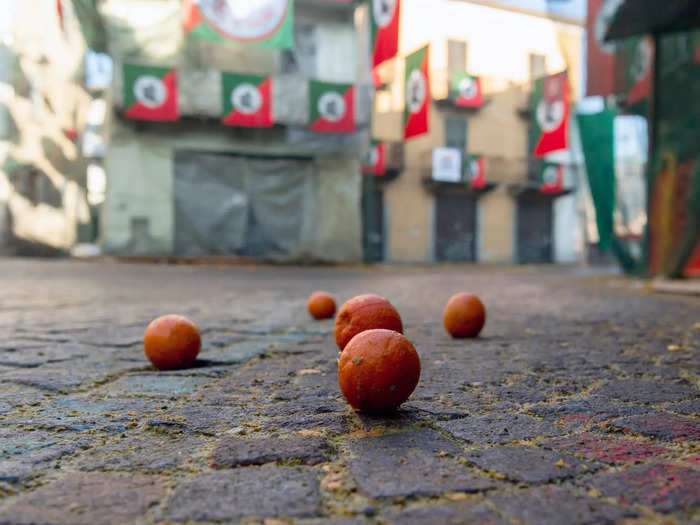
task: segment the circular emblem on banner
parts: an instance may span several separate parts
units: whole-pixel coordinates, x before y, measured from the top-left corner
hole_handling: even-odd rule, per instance
[[[331,122],[338,122],[345,116],[346,108],[346,103],[342,96],[336,92],[332,91],[327,91],[318,99],[318,112],[323,118]]]
[[[478,176],[479,174],[479,164],[477,160],[471,160],[469,164],[470,174],[470,178],[472,179]]]
[[[378,163],[379,159],[379,150],[378,145],[375,145],[370,148],[369,154],[368,152],[367,164],[371,166],[375,166]]]
[[[406,94],[407,98],[406,103],[408,109],[410,113],[415,113],[421,110],[427,95],[427,84],[426,79],[422,71],[418,69],[411,71],[406,86]]]
[[[608,54],[613,54],[616,50],[616,44],[613,42],[605,42],[604,39],[606,33],[609,27],[613,17],[617,11],[618,7],[622,4],[623,0],[603,0],[603,3],[596,17],[594,24],[594,30],[595,40],[602,51]]]
[[[639,43],[635,51],[630,68],[630,75],[632,80],[636,83],[650,72],[652,60],[652,48],[648,39],[644,38]]]
[[[543,184],[549,186],[557,184],[558,180],[558,168],[555,166],[548,166],[543,170],[542,179]]]
[[[277,31],[285,21],[290,0],[197,0],[201,13],[208,23],[225,36],[234,40],[247,41],[257,41],[266,39]]]
[[[231,101],[234,108],[241,113],[247,115],[256,113],[261,108],[263,101],[262,97],[257,87],[250,83],[242,83],[233,90],[231,94]]]
[[[374,19],[377,25],[381,28],[388,26],[391,22],[393,20],[397,5],[397,0],[373,0],[372,4]]]
[[[550,132],[558,128],[562,123],[564,119],[564,105],[563,101],[559,100],[549,103],[543,100],[538,105],[536,111],[536,117],[540,127],[545,132]]]
[[[133,89],[134,95],[137,101],[148,108],[153,109],[161,106],[165,103],[167,96],[167,89],[161,79],[152,75],[144,75],[137,78],[134,84]]]
[[[467,98],[474,98],[477,94],[477,82],[471,77],[464,77],[459,83],[458,87],[460,96]]]

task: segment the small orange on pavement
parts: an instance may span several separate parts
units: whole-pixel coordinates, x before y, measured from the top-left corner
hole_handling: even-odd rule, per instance
[[[201,339],[199,331],[196,325],[186,317],[178,315],[166,315],[153,320],[148,326],[144,335],[144,350],[147,357],[155,367],[161,370],[170,370],[188,367],[194,362],[201,348]]]
[[[342,305],[336,318],[334,332],[336,342],[341,352],[351,339],[356,335],[366,330],[375,329],[385,329],[402,333],[403,329],[401,317],[396,309],[387,299],[375,294],[363,294],[349,300]]]
[[[312,317],[316,319],[326,319],[334,316],[336,309],[336,304],[332,295],[324,291],[317,291],[310,296],[307,303],[307,310]]]
[[[421,365],[419,357],[413,345],[408,339],[398,332],[384,329],[370,329],[362,332],[352,338],[343,351],[338,362],[338,379],[341,392],[353,408],[369,413],[386,413],[397,408],[408,399],[419,381]]]
[[[486,312],[483,304],[479,298],[475,295],[464,293],[457,293],[449,299],[444,310],[443,317],[443,323],[448,333],[457,338],[478,336],[485,323],[486,317]]]

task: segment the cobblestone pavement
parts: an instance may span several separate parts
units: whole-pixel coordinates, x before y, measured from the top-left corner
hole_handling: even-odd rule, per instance
[[[174,522],[357,523],[484,523],[489,524],[700,523],[700,416],[699,386],[700,310],[698,298],[653,295],[620,276],[585,275],[559,267],[305,268],[150,266],[44,261],[0,260],[0,523],[113,524]],[[351,412],[338,391],[332,321],[312,322],[305,313],[305,300],[314,289],[327,289],[341,302],[359,293],[378,292],[396,304],[423,362],[422,378],[412,397],[394,417],[372,418]],[[149,367],[139,342],[150,319],[165,313],[187,314],[202,328],[204,345],[196,368],[164,374]],[[489,309],[483,337],[469,341],[450,340],[441,326],[442,307],[452,293],[463,290],[479,293]]]

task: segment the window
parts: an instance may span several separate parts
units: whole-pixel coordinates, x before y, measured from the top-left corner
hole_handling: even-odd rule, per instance
[[[547,71],[546,60],[546,56],[539,54],[533,53],[529,53],[529,77],[531,84],[538,78],[545,76]]]
[[[447,42],[447,67],[448,81],[454,78],[454,74],[458,72],[463,72],[467,70],[467,42],[449,39]]]
[[[463,117],[447,117],[445,120],[445,146],[459,149],[462,153],[466,152],[467,144],[467,120]]]

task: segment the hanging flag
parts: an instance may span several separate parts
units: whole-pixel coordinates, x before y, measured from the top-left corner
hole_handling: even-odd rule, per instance
[[[652,36],[630,38],[625,42],[622,53],[624,58],[626,91],[625,106],[627,112],[647,116],[647,105],[650,94],[650,90],[654,52]]]
[[[177,70],[172,68],[123,64],[123,101],[124,113],[126,117],[139,120],[160,121],[175,121],[179,119],[177,80]]]
[[[183,25],[186,36],[216,42],[232,43],[254,47],[285,49],[292,49],[294,45],[294,0],[248,0],[244,1],[222,0],[182,0]]]
[[[485,160],[483,156],[471,155],[468,160],[469,187],[473,189],[483,189],[486,183],[485,178]]]
[[[396,56],[398,51],[398,44],[400,13],[400,0],[370,0],[371,8],[371,25],[373,52],[373,67],[375,67],[383,62]]]
[[[587,79],[586,96],[607,96],[615,93],[615,76],[616,46],[613,42],[604,42],[604,37],[615,13],[622,0],[588,0],[587,23]]]
[[[329,133],[350,133],[356,130],[355,114],[355,87],[351,85],[311,81],[309,87],[310,130],[318,132]]]
[[[535,138],[534,157],[541,157],[551,152],[567,149],[568,145],[568,119],[570,110],[569,91],[567,72],[563,72],[542,78],[536,80],[532,98],[532,109],[534,117],[532,124]]]
[[[483,104],[483,98],[481,86],[481,78],[472,76],[465,72],[457,72],[453,80],[451,92],[455,105],[463,107],[481,107]]]
[[[365,162],[362,164],[362,173],[369,175],[382,176],[386,174],[385,146],[384,142],[373,140]]]
[[[428,45],[406,57],[405,62],[405,81],[404,138],[409,138],[426,133],[429,129],[429,99],[430,95],[429,74],[429,46]]]
[[[563,192],[564,188],[564,180],[563,175],[564,169],[563,165],[554,163],[542,162],[540,168],[540,182],[539,191],[544,194],[557,194]]]
[[[270,127],[274,125],[272,102],[272,77],[243,74],[222,73],[221,77],[222,89],[223,124],[232,126],[251,127]]]

